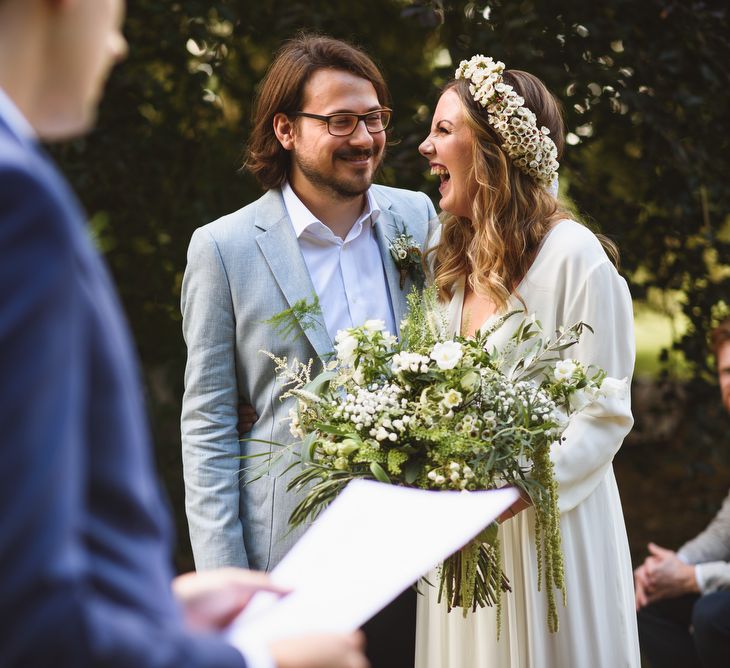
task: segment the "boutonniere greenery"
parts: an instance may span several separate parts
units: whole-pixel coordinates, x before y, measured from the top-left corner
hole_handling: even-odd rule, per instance
[[[400,274],[400,280],[399,285],[401,290],[404,289],[406,277],[410,274],[412,278],[422,273],[422,255],[421,251],[410,234],[403,232],[389,242],[389,250],[391,255]]]

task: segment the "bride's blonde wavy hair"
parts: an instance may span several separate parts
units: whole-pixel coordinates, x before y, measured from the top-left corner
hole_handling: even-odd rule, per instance
[[[453,296],[453,285],[464,276],[468,277],[468,286],[481,297],[491,299],[499,311],[504,309],[510,296],[528,270],[544,237],[553,224],[566,217],[575,218],[559,201],[518,168],[500,147],[502,141],[489,124],[486,110],[474,101],[466,81],[461,79],[448,83],[442,92],[453,90],[458,96],[464,112],[464,120],[474,135],[470,175],[477,186],[469,220],[446,213],[441,214],[442,228],[439,243],[427,253],[434,255],[433,272],[440,298],[446,300]],[[564,128],[560,104],[538,78],[524,71],[508,70],[503,73],[503,78],[525,101],[525,105],[536,114],[538,127],[547,126],[561,158],[564,146]],[[615,256],[613,243],[602,240],[610,254]]]

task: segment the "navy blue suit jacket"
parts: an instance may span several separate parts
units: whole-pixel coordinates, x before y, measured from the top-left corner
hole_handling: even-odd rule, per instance
[[[0,116],[0,666],[52,667],[150,667],[245,666],[240,653],[215,638],[186,632],[171,592],[170,525],[155,476],[137,363],[130,338],[108,272],[87,237],[83,213],[63,178],[39,148],[16,137]]]

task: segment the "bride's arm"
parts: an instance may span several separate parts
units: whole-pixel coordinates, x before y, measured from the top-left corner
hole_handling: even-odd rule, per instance
[[[610,262],[603,261],[584,274],[567,278],[563,324],[569,326],[581,320],[593,328],[594,333],[585,330],[579,343],[563,352],[564,357],[577,359],[586,364],[592,364],[602,368],[612,377],[631,380],[635,357],[632,302],[627,286]],[[551,454],[559,487],[559,505],[561,513],[570,510],[589,496],[602,480],[613,458],[633,424],[629,393],[628,389],[624,398],[603,398],[572,417],[562,442],[553,446]]]

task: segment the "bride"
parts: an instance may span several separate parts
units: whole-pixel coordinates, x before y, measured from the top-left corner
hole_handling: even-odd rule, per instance
[[[617,255],[610,242],[601,242],[585,227],[572,219],[556,198],[557,158],[562,150],[564,133],[559,105],[538,78],[477,55],[457,70],[456,79],[446,86],[436,108],[430,134],[419,148],[441,180],[442,231],[439,243],[432,253],[434,275],[442,299],[448,301],[452,330],[469,337],[506,311],[518,308],[537,315],[546,333],[582,321],[594,328],[563,354],[604,368],[611,377],[631,377],[634,361],[632,307],[629,290],[609,257]],[[559,491],[567,605],[558,602],[559,632],[547,631],[547,595],[537,591],[537,568],[534,538],[534,513],[527,501],[520,501],[503,518],[499,530],[505,569],[513,591],[504,595],[500,636],[497,640],[496,609],[487,607],[463,617],[460,609],[449,612],[437,600],[437,589],[423,584],[418,602],[416,668],[536,667],[567,668],[636,667],[640,665],[630,558],[620,500],[611,462],[633,423],[629,399],[603,399],[572,418],[562,442],[554,446],[552,454]],[[506,326],[496,331],[489,343],[497,346],[509,336]]]

